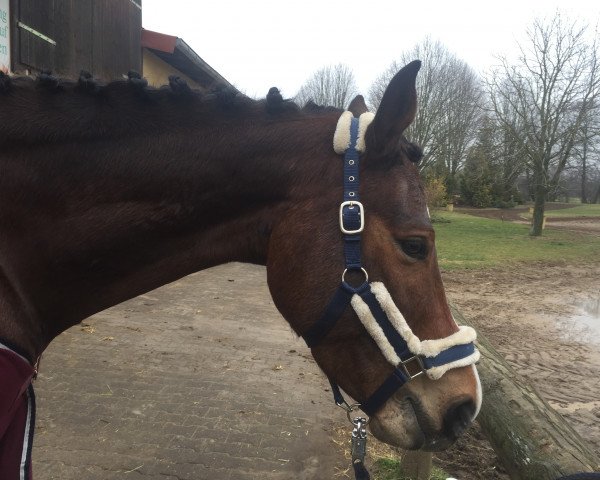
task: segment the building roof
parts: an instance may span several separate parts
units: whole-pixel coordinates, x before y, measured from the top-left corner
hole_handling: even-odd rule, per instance
[[[181,38],[145,29],[142,29],[141,42],[142,48],[147,48],[162,60],[189,77],[203,87],[208,89],[220,85],[226,86],[238,90],[207,63],[190,47]]]

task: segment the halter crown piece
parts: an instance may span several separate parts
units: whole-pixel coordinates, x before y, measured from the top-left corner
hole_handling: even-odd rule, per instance
[[[439,379],[448,370],[473,364],[479,360],[480,355],[474,344],[476,333],[471,327],[459,326],[458,331],[445,338],[422,341],[414,334],[382,282],[369,282],[367,272],[361,262],[361,236],[365,223],[365,210],[359,199],[359,154],[365,151],[364,134],[374,117],[373,113],[364,113],[357,119],[349,112],[344,112],[339,119],[334,137],[334,151],[344,155],[344,197],[339,210],[339,221],[344,243],[345,265],[341,283],[320,319],[302,336],[310,348],[317,346],[334,327],[350,304],[361,322],[377,344],[387,361],[395,367],[394,371],[370,397],[360,404],[359,408],[369,415],[373,415],[399,388],[417,376],[424,374],[434,380]],[[350,406],[345,402],[338,386],[330,379],[336,404],[346,409],[348,413],[356,409],[359,405]],[[345,278],[348,271],[361,271],[365,279],[362,285],[355,287],[346,282]]]

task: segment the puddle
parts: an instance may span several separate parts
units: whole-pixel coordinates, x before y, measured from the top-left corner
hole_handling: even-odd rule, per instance
[[[590,297],[571,302],[575,309],[572,315],[561,322],[561,329],[565,337],[569,339],[576,339],[588,343],[600,344],[600,291]]]

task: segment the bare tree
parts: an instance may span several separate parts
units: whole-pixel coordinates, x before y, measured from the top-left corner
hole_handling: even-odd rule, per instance
[[[506,58],[501,58],[501,66],[489,75],[487,82],[494,113],[499,122],[519,145],[528,169],[532,172],[535,206],[531,235],[541,236],[546,198],[552,187],[558,185],[561,174],[571,156],[587,114],[600,93],[600,76],[596,40],[591,43],[586,42],[587,27],[565,20],[558,13],[550,22],[536,20],[528,32],[528,45],[520,46],[521,56],[515,65],[511,65]]]
[[[308,79],[295,96],[295,101],[301,106],[305,105],[307,102],[312,101],[319,105],[326,106],[331,106],[342,109],[346,108],[351,100],[357,95],[357,88],[355,78],[351,68],[343,64],[338,64],[331,66],[327,66],[317,71]]]
[[[600,109],[591,101],[584,115],[580,130],[578,132],[573,154],[574,161],[578,170],[580,182],[580,196],[582,204],[589,202],[588,191],[588,184],[590,177],[590,171],[594,166],[594,164],[600,162]]]
[[[416,58],[420,58],[424,62],[417,81],[417,88],[419,101],[417,117],[407,132],[407,137],[421,146],[424,151],[424,158],[421,164],[423,170],[434,166],[448,176],[453,177],[457,172],[466,158],[466,150],[474,137],[480,112],[479,105],[482,93],[478,76],[466,63],[448,51],[444,45],[427,37],[422,43],[418,44],[412,49],[401,54],[398,61],[394,62],[378,77],[370,88],[368,99],[372,108],[377,108],[390,79],[404,64]]]

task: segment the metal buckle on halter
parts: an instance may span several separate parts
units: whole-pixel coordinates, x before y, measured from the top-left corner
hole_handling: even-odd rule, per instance
[[[397,367],[402,368],[409,380],[411,380],[425,373],[425,368],[423,364],[422,360],[419,355],[415,355],[405,360],[401,360]],[[407,365],[413,364],[416,360],[416,365],[419,370],[414,374],[409,371]]]
[[[340,205],[339,214],[339,219],[340,227],[341,231],[345,234],[357,234],[362,232],[364,228],[364,208],[361,202],[355,201],[345,201]],[[345,228],[344,223],[343,215],[344,207],[349,207],[349,209],[355,208],[355,205],[358,209],[360,223],[359,227],[355,229],[349,230]]]

